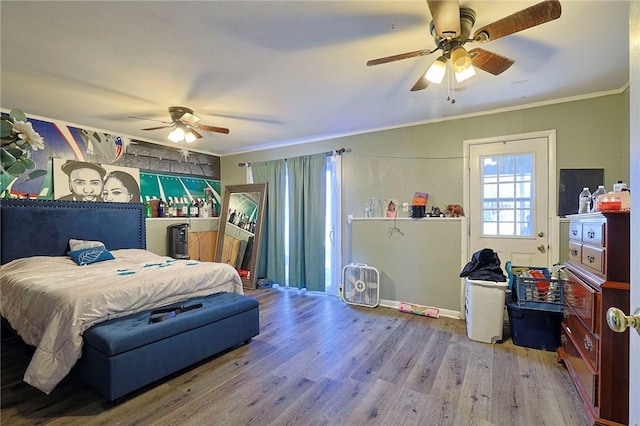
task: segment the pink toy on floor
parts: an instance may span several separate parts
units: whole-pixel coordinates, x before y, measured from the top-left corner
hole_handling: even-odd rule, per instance
[[[428,317],[437,318],[439,317],[439,309],[420,305],[412,304],[405,302],[400,302],[399,310],[402,312],[411,313],[419,315],[423,315]]]

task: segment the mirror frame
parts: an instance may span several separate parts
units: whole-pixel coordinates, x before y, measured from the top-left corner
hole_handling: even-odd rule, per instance
[[[224,242],[228,220],[229,201],[232,194],[237,193],[258,193],[260,197],[258,204],[258,212],[254,235],[254,243],[252,249],[252,255],[249,264],[250,278],[242,278],[243,287],[254,289],[256,288],[258,258],[260,250],[260,242],[264,211],[265,211],[266,183],[259,183],[256,184],[229,185],[225,187],[223,202],[221,208],[217,242],[216,247],[215,262],[221,262]]]

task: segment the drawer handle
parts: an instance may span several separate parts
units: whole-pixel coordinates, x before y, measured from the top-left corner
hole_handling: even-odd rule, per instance
[[[595,232],[592,230],[591,229],[588,233],[588,237],[591,239],[593,239],[595,236]]]
[[[590,340],[589,336],[585,336],[583,341],[585,349],[589,352],[591,352],[593,348],[593,345],[591,339]]]
[[[577,236],[578,232],[577,233],[577,229],[572,229],[571,232],[573,236]]]
[[[570,250],[570,254],[572,257],[576,257],[578,254],[578,253],[577,249],[572,249]]]
[[[594,263],[595,261],[595,257],[591,255],[589,255],[588,254],[587,259],[589,263]]]

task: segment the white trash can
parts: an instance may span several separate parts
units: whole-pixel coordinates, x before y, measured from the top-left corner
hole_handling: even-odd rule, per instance
[[[508,284],[507,282],[499,282],[475,280],[471,280],[466,278],[465,304],[465,308],[467,332],[468,338],[475,341],[487,343],[495,343],[503,338],[503,332],[505,301],[505,294]]]

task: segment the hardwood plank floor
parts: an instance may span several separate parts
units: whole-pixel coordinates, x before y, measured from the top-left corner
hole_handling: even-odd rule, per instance
[[[80,380],[74,370],[48,397],[21,381],[30,357],[28,349],[18,340],[2,341],[0,420],[3,425],[280,425],[569,425],[586,425],[581,402],[565,368],[558,362],[555,353],[514,346],[510,339],[494,345],[473,342],[467,338],[464,321],[445,318],[434,319],[400,312],[394,309],[353,307],[334,297],[286,289],[276,288],[246,292],[260,301],[261,334],[249,344],[206,361],[132,395],[118,405],[107,402]]]

